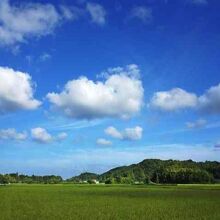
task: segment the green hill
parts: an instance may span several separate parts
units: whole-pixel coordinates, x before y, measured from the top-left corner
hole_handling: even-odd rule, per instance
[[[84,172],[77,176],[75,176],[69,179],[66,180],[69,182],[74,182],[78,183],[76,182],[81,182],[91,180],[98,179],[99,177],[99,175],[94,173],[86,172]]]
[[[85,175],[85,173],[73,178],[68,180],[74,180],[83,181],[91,179],[96,179],[102,182],[109,183],[164,183],[168,184],[185,183],[212,183],[218,181],[220,178],[220,163],[215,161],[197,162],[190,160],[183,161],[175,160],[146,159],[141,162],[137,164],[133,164],[129,166],[124,166],[115,168],[108,171],[100,175],[95,174]]]

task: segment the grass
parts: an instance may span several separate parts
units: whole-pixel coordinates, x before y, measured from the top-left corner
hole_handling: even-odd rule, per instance
[[[142,186],[114,185],[110,186],[84,185],[75,185],[68,184],[64,185],[20,185],[0,186],[0,220],[30,220],[34,219],[45,220],[66,220],[71,219],[75,220],[79,219],[98,220],[118,220],[122,219],[131,220],[139,219],[148,220],[159,219],[163,220],[182,219],[187,220],[194,219],[203,220],[210,219],[215,220],[220,220],[220,185],[189,185],[167,186]]]

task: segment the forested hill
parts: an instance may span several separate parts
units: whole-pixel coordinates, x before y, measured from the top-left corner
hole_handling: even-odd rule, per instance
[[[96,183],[99,181],[107,184],[116,183],[118,184],[123,183],[131,184],[134,183],[163,183],[167,184],[186,183],[209,183],[220,182],[220,162],[213,161],[197,162],[190,160],[185,161],[171,160],[147,159],[137,164],[133,164],[129,166],[124,166],[115,168],[108,171],[100,175],[93,173],[86,172],[79,175],[66,180],[66,182],[81,183],[87,182],[90,183]],[[15,173],[8,174],[0,175],[0,184],[15,183],[61,183],[65,181],[61,178],[63,177],[53,175],[45,176],[37,176],[33,175],[31,176]]]
[[[96,179],[102,182],[109,183],[132,183],[136,182],[143,183],[208,183],[215,182],[220,180],[220,163],[215,161],[197,162],[190,160],[182,161],[172,160],[147,159],[137,164],[133,164],[129,166],[118,167],[110,170],[100,175],[93,174],[86,176],[89,178],[86,180]],[[79,176],[69,179],[76,182],[85,181],[85,178],[81,179],[80,180],[80,176]],[[85,175],[82,176],[85,177]]]
[[[86,172],[85,173],[81,173],[79,176],[75,176],[67,180],[70,182],[81,182],[91,180],[98,179],[99,177],[99,175],[94,173]]]

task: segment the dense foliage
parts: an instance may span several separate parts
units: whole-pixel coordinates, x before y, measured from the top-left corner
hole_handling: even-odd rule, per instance
[[[186,183],[212,183],[220,181],[220,163],[215,161],[213,162],[208,161],[204,162],[195,162],[191,160],[182,161],[174,160],[147,159],[137,164],[133,164],[129,166],[118,167],[110,170],[107,172],[100,175],[93,173],[86,172],[79,175],[66,180],[66,182],[81,183],[87,182],[88,183],[98,183],[94,180],[97,180],[103,183],[110,184],[116,183],[117,184],[130,184],[137,183],[144,184],[163,183],[167,184]],[[53,175],[45,176],[36,176],[20,175],[17,173],[10,174],[0,175],[0,184],[15,183],[47,183],[52,184],[64,182],[63,181],[62,177]]]
[[[69,179],[67,179],[67,182],[71,182],[78,183],[86,181],[91,181],[95,179],[99,179],[98,178],[99,175],[94,173],[86,172],[79,175],[80,176],[75,176]]]
[[[61,176],[50,175],[46,176],[39,176],[31,175],[33,176],[24,175],[16,173],[12,173],[10,174],[6,174],[4,175],[0,174],[0,184],[15,183],[37,183],[54,184],[62,182],[63,180]]]
[[[183,183],[212,183],[220,179],[220,163],[215,161],[213,162],[208,161],[204,162],[195,162],[191,160],[182,161],[174,160],[147,159],[137,164],[133,164],[129,166],[118,167],[100,175],[93,174],[86,180],[93,179],[97,179],[101,182],[108,184],[116,183],[118,184],[122,183],[126,184],[137,183],[164,183],[168,184]],[[82,174],[78,176],[70,179],[70,180],[85,181],[86,179],[86,175]]]

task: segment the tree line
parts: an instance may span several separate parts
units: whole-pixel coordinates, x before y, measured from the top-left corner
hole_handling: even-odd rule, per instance
[[[220,162],[214,161],[197,162],[190,160],[181,161],[177,160],[167,160],[151,159],[147,159],[137,164],[133,164],[129,166],[117,167],[99,175],[98,174],[86,172],[68,179],[64,181],[61,176],[50,175],[44,176],[38,176],[34,175],[30,176],[16,173],[0,175],[0,184],[15,183],[36,183],[53,184],[65,182],[76,183],[97,183],[97,181],[107,184],[135,184],[133,183],[142,184],[176,184],[181,183],[185,184],[196,183],[211,183],[220,182]]]
[[[16,173],[13,173],[9,174],[0,174],[0,184],[17,183],[23,183],[32,184],[34,183],[55,184],[63,182],[63,180],[61,176],[50,175],[40,176],[32,175],[30,176]]]

